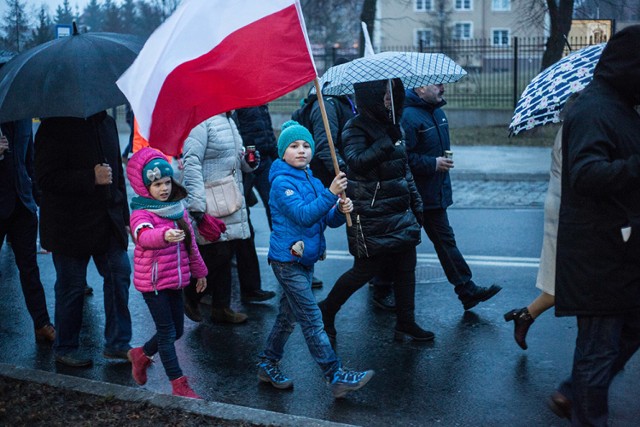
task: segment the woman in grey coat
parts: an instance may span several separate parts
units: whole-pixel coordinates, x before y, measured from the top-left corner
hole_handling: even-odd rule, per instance
[[[206,212],[225,222],[226,229],[215,242],[208,241],[196,232],[199,249],[209,271],[207,278],[212,295],[212,307],[211,318],[213,322],[234,323],[244,323],[248,316],[230,309],[232,280],[231,263],[238,241],[251,237],[243,187],[242,172],[251,172],[255,170],[245,162],[243,143],[237,128],[229,113],[224,113],[209,118],[194,128],[185,141],[183,150],[184,160],[183,183],[189,193],[186,203],[187,209],[197,224]],[[224,189],[236,195],[238,203],[221,213],[215,213],[212,206],[211,192],[221,193],[222,186],[217,184],[226,179]],[[198,305],[201,294],[194,293],[189,286],[185,291],[185,312],[190,319],[198,322],[202,320]],[[207,192],[210,192],[208,207]]]

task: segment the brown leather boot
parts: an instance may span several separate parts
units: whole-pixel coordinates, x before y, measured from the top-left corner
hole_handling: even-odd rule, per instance
[[[520,309],[514,309],[506,313],[504,316],[505,321],[514,321],[514,338],[516,342],[523,350],[527,350],[526,337],[527,333],[534,320],[529,312],[527,307]]]
[[[50,323],[44,326],[35,330],[35,336],[36,342],[41,343],[53,343],[55,339],[56,335],[55,329]]]
[[[243,323],[249,318],[245,313],[236,312],[229,307],[221,309],[215,308],[212,309],[211,318],[212,322],[223,323],[227,323],[236,324]]]

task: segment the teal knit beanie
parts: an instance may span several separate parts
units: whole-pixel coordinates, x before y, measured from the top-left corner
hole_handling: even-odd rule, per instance
[[[310,144],[312,155],[313,156],[315,149],[315,143],[311,134],[308,129],[293,120],[289,120],[282,125],[281,132],[278,141],[278,154],[279,158],[283,158],[284,153],[290,144],[295,141],[300,140],[307,142]]]
[[[145,186],[149,186],[153,182],[164,177],[173,177],[173,169],[167,160],[159,158],[152,158],[144,167],[142,171],[142,175],[143,181]]]

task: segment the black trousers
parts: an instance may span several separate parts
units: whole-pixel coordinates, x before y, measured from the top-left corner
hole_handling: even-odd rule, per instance
[[[27,308],[36,329],[40,328],[50,323],[50,318],[48,313],[44,291],[37,262],[37,249],[36,245],[38,225],[38,219],[36,214],[25,207],[23,203],[18,199],[13,212],[9,217],[0,220],[0,249],[6,236],[9,237],[19,273],[22,290]]]
[[[259,262],[255,246],[255,233],[250,218],[250,211],[247,207],[248,219],[251,236],[249,239],[237,240],[235,246],[235,252],[237,264],[238,278],[240,286],[240,291],[244,294],[261,289],[261,279]]]
[[[412,323],[415,319],[414,313],[415,305],[415,284],[416,248],[412,247],[400,252],[383,254],[367,258],[354,258],[353,267],[342,275],[337,281],[326,298],[324,303],[327,310],[332,313],[337,313],[345,302],[358,290],[372,278],[384,272],[389,272],[393,280],[393,288],[396,300],[396,314],[398,323]]]
[[[238,240],[213,243],[206,245],[198,245],[199,250],[204,262],[208,269],[206,293],[210,293],[212,297],[212,308],[230,308],[232,279],[231,262]],[[191,285],[185,288],[185,297],[192,301],[199,301],[204,293],[197,293],[194,285],[196,280],[192,280]]]
[[[431,209],[423,211],[423,227],[428,237],[433,244],[441,265],[446,275],[448,280],[455,288],[456,293],[460,296],[464,297],[466,293],[473,289],[475,286],[472,281],[472,273],[463,256],[457,246],[454,233],[452,227],[450,226],[446,209]]]

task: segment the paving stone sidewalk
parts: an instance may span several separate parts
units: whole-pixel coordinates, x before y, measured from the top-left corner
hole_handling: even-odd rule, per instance
[[[451,208],[542,208],[548,185],[548,181],[514,181],[478,180],[458,179],[452,178],[453,197],[454,203]]]

